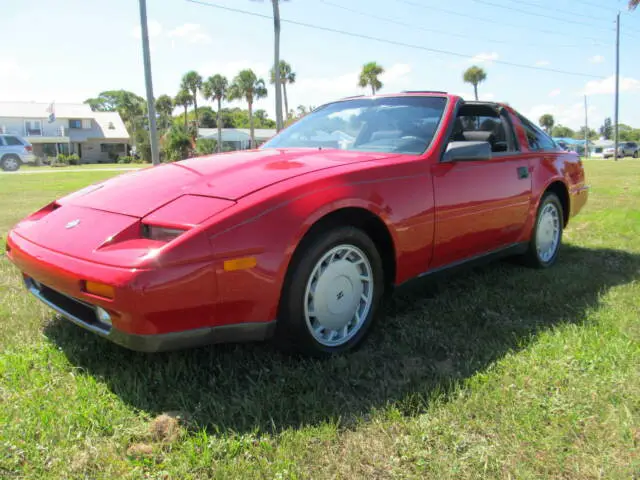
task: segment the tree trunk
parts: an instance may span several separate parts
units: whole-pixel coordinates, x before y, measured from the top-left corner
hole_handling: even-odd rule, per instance
[[[252,149],[255,148],[255,137],[254,130],[253,107],[253,101],[249,102],[248,103],[249,120],[250,128],[250,146]]]
[[[186,104],[184,106],[185,110],[184,125],[186,130],[187,128],[187,106]]]
[[[475,100],[478,101],[478,94],[477,83],[475,83],[473,84],[474,88]]]
[[[283,90],[284,106],[285,106],[284,119],[285,121],[288,120],[289,116],[288,102],[286,86],[286,81],[282,83]],[[284,123],[283,126],[284,128]]]
[[[272,0],[273,8],[274,30],[274,73],[275,81],[274,83],[276,90],[275,100],[276,104],[276,124],[277,132],[281,130],[283,126],[282,103],[282,97],[280,73],[279,62],[280,64],[280,25],[279,0]]]
[[[198,118],[197,101],[196,97],[197,93],[196,89],[195,91],[194,89],[193,94],[194,108],[195,118],[196,132],[199,125]]]
[[[216,120],[218,132],[217,137],[218,144],[217,145],[217,149],[218,153],[222,153],[222,135],[221,114],[221,99],[219,96],[217,100],[218,104],[217,118]]]
[[[376,92],[375,87],[372,83],[371,87],[372,91],[372,95],[375,95]]]

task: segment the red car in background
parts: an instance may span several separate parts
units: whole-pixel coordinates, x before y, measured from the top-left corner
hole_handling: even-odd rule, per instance
[[[120,345],[139,351],[159,351],[219,342],[274,339],[307,354],[322,356],[348,351],[361,343],[379,310],[384,293],[407,281],[464,264],[505,255],[518,255],[532,267],[550,267],[557,259],[563,228],[588,200],[583,167],[575,153],[561,151],[549,136],[506,104],[467,101],[441,92],[404,92],[400,94],[348,98],[321,106],[255,150],[201,157],[125,174],[86,188],[55,201],[21,221],[8,235],[7,255],[22,272],[29,291],[67,319]]]

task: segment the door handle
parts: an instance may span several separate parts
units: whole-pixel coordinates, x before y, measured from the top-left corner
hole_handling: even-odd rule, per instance
[[[529,177],[529,171],[528,167],[518,167],[517,169],[518,175],[518,179],[525,179]]]

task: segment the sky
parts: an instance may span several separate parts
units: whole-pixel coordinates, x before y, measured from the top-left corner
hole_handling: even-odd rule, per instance
[[[473,88],[462,81],[462,72],[474,63],[487,71],[487,80],[479,86],[479,99],[506,102],[535,122],[544,112],[553,114],[557,122],[575,129],[585,124],[584,95],[587,94],[589,126],[597,129],[614,110],[615,12],[621,10],[620,84],[620,122],[640,128],[640,64],[636,45],[640,44],[640,11],[626,12],[626,0],[531,0],[460,0],[452,3],[435,0],[293,0],[280,2],[282,19],[379,38],[393,43],[356,37],[282,22],[281,57],[290,63],[297,75],[297,82],[288,88],[290,109],[299,105],[316,106],[342,97],[368,93],[357,86],[358,73],[364,63],[375,60],[385,68],[383,93],[405,90],[443,90],[473,99]],[[2,11],[0,70],[0,101],[81,102],[105,90],[126,89],[145,97],[138,0],[32,0],[28,2],[5,2]],[[210,7],[184,0],[147,0],[154,96],[177,93],[182,74],[193,69],[205,77],[219,72],[231,79],[240,69],[251,68],[268,82],[273,56],[273,22],[269,19]],[[200,0],[204,2],[270,16],[270,0]],[[268,98],[257,102],[254,108],[263,108],[274,118],[274,92],[271,88]],[[245,107],[240,101],[229,104]]]

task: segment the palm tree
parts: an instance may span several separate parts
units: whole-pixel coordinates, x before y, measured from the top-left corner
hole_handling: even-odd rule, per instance
[[[629,10],[633,10],[638,7],[639,4],[640,6],[640,0],[629,0]]]
[[[189,106],[193,104],[193,99],[191,93],[185,89],[181,89],[176,96],[174,100],[175,105],[183,106],[185,111],[184,116],[184,123],[185,129],[187,126],[187,110]]]
[[[197,105],[197,95],[198,91],[202,88],[202,76],[195,71],[188,71],[183,77],[181,83],[181,89],[189,91],[191,93],[195,112],[196,129],[199,125]]]
[[[250,69],[245,69],[237,74],[229,88],[228,95],[228,100],[244,99],[248,105],[251,143],[251,149],[256,147],[254,130],[253,107],[254,100],[264,98],[268,95],[264,80],[257,78],[256,74]]]
[[[283,91],[284,107],[284,111],[288,119],[289,115],[288,100],[287,94],[286,85],[295,83],[296,77],[296,73],[292,71],[291,65],[282,59],[280,62],[280,80],[282,87]],[[273,67],[270,72],[270,83],[274,85],[276,81],[275,76],[275,70]]]
[[[358,86],[365,88],[370,85],[373,96],[379,90],[383,87],[383,83],[379,80],[379,76],[385,72],[384,68],[375,62],[369,62],[364,65],[360,74],[359,79]]]
[[[555,123],[554,117],[550,114],[543,114],[539,119],[539,123],[545,130],[548,134],[550,134]]]
[[[163,119],[164,128],[168,128],[168,120],[171,116],[173,112],[174,106],[173,100],[170,96],[166,95],[160,95],[155,102],[155,106],[158,113],[162,121]]]
[[[476,65],[472,66],[464,72],[463,77],[464,82],[472,84],[474,88],[475,100],[478,101],[478,92],[477,88],[479,83],[481,83],[486,80],[487,76],[485,71],[481,68]]]
[[[203,85],[203,93],[205,98],[215,100],[217,101],[217,113],[216,124],[218,132],[217,133],[217,151],[222,153],[222,132],[221,109],[221,104],[222,100],[227,98],[228,90],[228,81],[226,77],[220,74],[216,74],[208,78]]]

